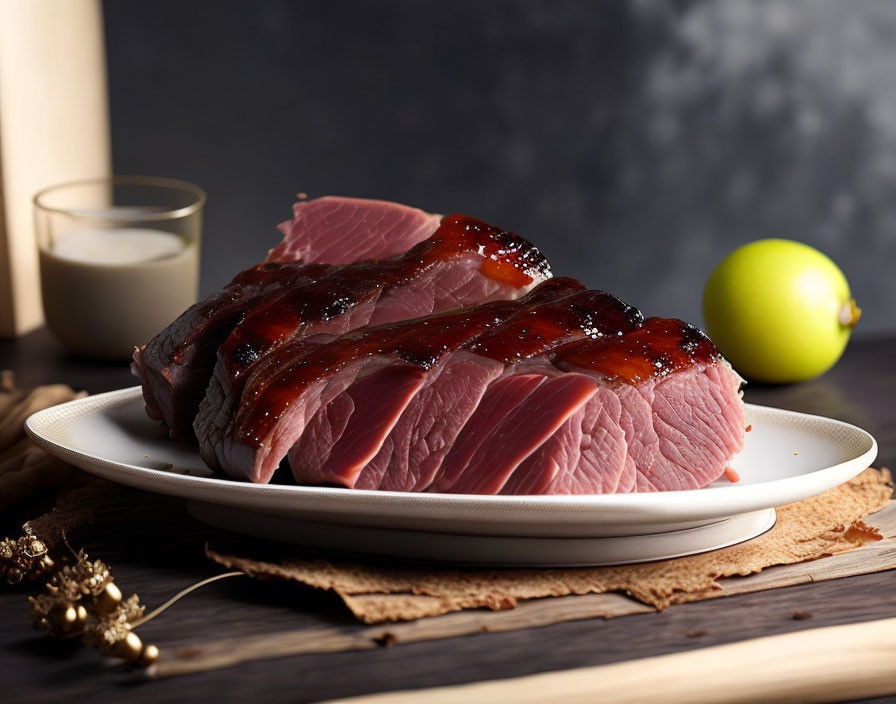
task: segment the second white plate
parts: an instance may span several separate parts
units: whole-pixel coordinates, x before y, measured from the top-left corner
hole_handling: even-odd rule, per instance
[[[760,535],[772,527],[777,519],[774,508],[749,512],[697,527],[652,534],[586,538],[471,535],[464,534],[314,523],[199,502],[188,502],[189,512],[200,520],[216,527],[265,539],[351,553],[367,553],[404,559],[505,567],[561,567],[606,566],[674,558],[726,547]]]

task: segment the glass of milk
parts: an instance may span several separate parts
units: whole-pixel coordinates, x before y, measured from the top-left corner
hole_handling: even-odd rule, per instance
[[[61,184],[44,189],[34,197],[34,215],[39,254],[44,313],[48,328],[61,343],[78,356],[110,360],[127,360],[135,348],[146,343],[198,299],[200,233],[205,193],[193,184],[172,179],[137,176],[116,176]]]

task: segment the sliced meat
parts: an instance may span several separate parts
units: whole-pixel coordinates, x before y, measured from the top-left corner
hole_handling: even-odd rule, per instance
[[[426,213],[421,210],[396,203],[364,199],[328,196],[310,200],[300,200],[293,206],[294,218],[279,225],[285,239],[270,252],[267,261],[292,261],[299,260],[310,263],[346,264],[370,258],[380,259],[403,253],[430,236],[438,227],[440,216]]]
[[[446,491],[451,488],[473,460],[486,442],[501,424],[504,418],[513,413],[546,379],[542,374],[526,374],[520,373],[501,378],[489,386],[474,412],[466,421],[430,483],[426,488],[435,491]]]
[[[515,235],[466,216],[447,216],[432,236],[398,258],[389,260],[371,260],[334,268],[317,280],[299,282],[270,301],[249,312],[220,347],[222,381],[232,384],[266,353],[296,337],[323,333],[337,335],[364,325],[379,325],[493,300],[517,298],[551,275],[546,260],[532,245]]]
[[[501,490],[518,465],[547,440],[598,391],[599,386],[585,375],[569,373],[545,379],[519,404],[496,424],[481,444],[479,450],[451,485],[446,485],[445,474],[440,479],[439,490],[457,493],[497,494]]]
[[[240,273],[223,289],[193,306],[143,347],[135,350],[132,371],[141,380],[148,416],[164,423],[172,437],[179,440],[193,440],[192,425],[215,365],[217,350],[245,314],[284,289],[319,279],[336,264],[346,264],[360,260],[385,258],[406,250],[430,236],[437,229],[440,217],[404,205],[348,198],[326,197],[295,204],[295,219],[283,227],[284,241],[269,254],[268,261]]]
[[[550,494],[617,493],[702,487],[719,477],[743,442],[743,410],[738,393],[740,380],[701,332],[677,320],[655,319],[644,321],[637,311],[600,292],[581,292],[530,307],[448,353],[427,371],[427,378],[410,401],[400,388],[395,393],[403,412],[377,424],[376,442],[366,444],[364,453],[347,462],[340,458],[340,447],[355,448],[355,439],[345,420],[353,419],[359,431],[373,415],[372,405],[353,405],[349,400],[365,382],[356,382],[314,417],[308,432],[289,454],[298,481],[334,483],[354,488],[462,493]],[[360,463],[382,439],[378,452],[359,472]],[[378,394],[389,394],[388,386],[378,385]]]
[[[351,487],[355,485],[358,474],[373,457],[396,422],[423,384],[426,374],[422,367],[400,364],[381,369],[356,381],[325,408],[318,411],[314,418],[327,417],[328,425],[331,418],[330,408],[335,407],[332,439],[320,434],[321,427],[312,422],[301,437],[311,441],[305,450],[297,444],[290,451],[289,455],[294,474],[307,483],[332,483]],[[327,440],[331,449],[325,461],[318,458],[318,450],[327,446]]]
[[[267,482],[283,458],[302,436],[309,421],[354,382],[391,366],[414,366],[425,372],[438,363],[442,357],[528,307],[557,294],[563,286],[547,282],[518,301],[498,301],[425,318],[355,331],[324,344],[298,339],[271,352],[246,377],[241,396],[246,402],[237,403],[232,419],[225,414],[208,414],[209,423],[202,435],[201,452],[208,463],[217,465],[230,475],[262,483]],[[377,451],[378,443],[372,442],[367,450]]]
[[[319,281],[299,285],[247,315],[218,349],[218,361],[193,426],[205,459],[214,466],[213,447],[218,440],[217,432],[236,409],[242,391],[244,378],[272,352],[294,340],[318,335],[317,344],[361,326],[383,324],[425,313],[440,312],[486,301],[515,299],[551,275],[546,260],[532,245],[515,235],[466,216],[454,215],[444,218],[436,234],[401,257],[393,260],[363,262],[334,269]]]
[[[258,265],[240,273],[224,289],[193,305],[142,348],[135,349],[131,368],[142,384],[147,414],[155,420],[162,421],[172,438],[184,441],[193,439],[192,423],[205,392],[215,364],[217,350],[246,312],[283,288],[316,280],[332,268],[326,265],[304,265],[300,263],[270,263]]]
[[[504,364],[463,350],[449,355],[427,374],[426,384],[413,399],[380,447],[376,455],[363,469],[354,485],[355,488],[401,491],[419,491],[429,486],[445,455],[450,449],[455,438],[478,405],[489,384],[504,372]],[[295,466],[291,453],[290,463]]]
[[[742,380],[722,358],[706,337],[695,328],[677,320],[652,318],[625,336],[601,340],[587,340],[559,348],[552,357],[559,368],[590,376],[602,389],[517,469],[501,493],[570,494],[620,493],[702,488],[721,476],[733,456],[742,449],[745,423],[739,391]]]
[[[720,477],[733,456],[743,448],[744,411],[738,393],[742,380],[725,361],[705,367],[689,369],[667,377],[656,384],[652,406],[654,415],[653,430],[658,437],[659,456],[649,459],[636,455],[634,459],[638,470],[634,491],[660,491],[703,487]]]
[[[390,490],[419,491],[428,488],[460,432],[478,406],[489,385],[500,376],[519,372],[521,362],[544,354],[555,346],[592,335],[615,333],[619,329],[628,329],[640,321],[640,313],[609,294],[597,291],[584,291],[580,283],[568,280],[571,294],[536,306],[478,337],[463,350],[446,356],[441,363],[429,371],[424,387],[407,408],[376,456],[360,475],[356,487]]]
[[[626,436],[620,425],[621,406],[618,396],[606,386],[595,383],[596,393],[573,413],[551,437],[517,467],[499,493],[506,494],[614,493],[624,470],[627,456]]]

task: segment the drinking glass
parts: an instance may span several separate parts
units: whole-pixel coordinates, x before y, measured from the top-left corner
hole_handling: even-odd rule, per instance
[[[96,359],[117,360],[130,358],[135,346],[143,345],[198,299],[200,234],[206,194],[194,184],[173,179],[143,176],[115,176],[64,183],[46,188],[34,196],[34,216],[39,255],[43,307],[48,328],[57,339],[76,355]]]

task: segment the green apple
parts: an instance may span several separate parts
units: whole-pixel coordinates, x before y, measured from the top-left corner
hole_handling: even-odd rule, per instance
[[[843,273],[828,257],[808,245],[784,239],[764,239],[744,245],[727,256],[712,273],[704,289],[703,312],[708,334],[719,349],[739,372],[748,379],[773,383],[787,383],[811,379],[830,369],[841,356],[860,314]]]

